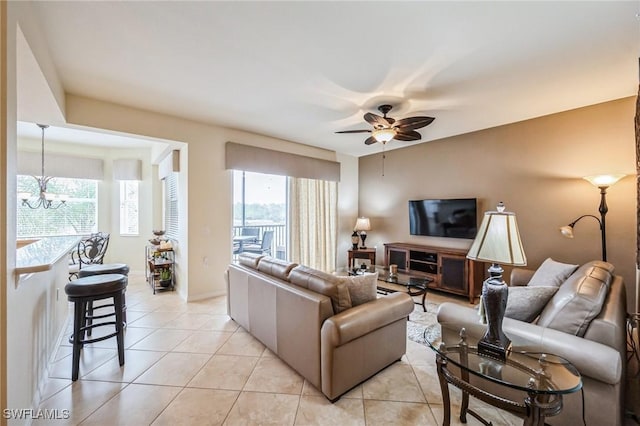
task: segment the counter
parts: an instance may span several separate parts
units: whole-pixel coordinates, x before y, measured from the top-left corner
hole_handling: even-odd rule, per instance
[[[15,271],[16,275],[46,271],[52,269],[53,265],[70,252],[74,250],[81,238],[78,236],[60,236],[58,237],[44,237],[37,241],[20,248],[16,252],[16,266]]]

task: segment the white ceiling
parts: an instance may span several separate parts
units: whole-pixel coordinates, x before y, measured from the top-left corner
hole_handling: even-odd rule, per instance
[[[245,130],[359,156],[380,151],[379,145],[364,146],[365,134],[334,134],[338,130],[367,129],[361,116],[385,102],[396,106],[389,115],[395,118],[417,115],[437,117],[433,124],[420,130],[423,142],[633,95],[637,91],[640,44],[639,2],[588,1],[528,2],[310,2],[42,2],[34,5],[65,91],[70,93]],[[406,146],[408,142],[391,141],[388,148]]]

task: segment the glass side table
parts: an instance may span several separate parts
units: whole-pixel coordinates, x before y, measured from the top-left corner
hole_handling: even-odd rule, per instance
[[[462,390],[462,398],[460,421],[466,423],[467,413],[486,425],[490,424],[477,413],[469,408],[469,395],[498,408],[510,411],[524,416],[524,426],[544,426],[546,417],[558,415],[562,409],[562,395],[578,391],[582,386],[581,376],[574,366],[566,360],[552,354],[536,352],[512,351],[507,355],[506,361],[477,353],[477,347],[468,345],[466,338],[466,332],[464,328],[460,331],[460,341],[455,345],[448,345],[429,341],[425,334],[425,340],[436,355],[437,372],[443,398],[444,414],[443,426],[450,426],[451,416],[449,389],[447,385],[451,384]],[[488,382],[527,393],[523,401],[515,401],[493,394],[488,390],[482,388],[482,383]],[[471,384],[470,375],[476,376],[482,380],[474,380],[475,384]],[[453,364],[455,373],[449,368],[449,364]]]

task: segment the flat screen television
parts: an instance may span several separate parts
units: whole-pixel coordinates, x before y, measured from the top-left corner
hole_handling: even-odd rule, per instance
[[[436,199],[414,200],[409,200],[409,209],[410,235],[471,239],[475,238],[477,231],[477,200],[474,198],[466,199]]]

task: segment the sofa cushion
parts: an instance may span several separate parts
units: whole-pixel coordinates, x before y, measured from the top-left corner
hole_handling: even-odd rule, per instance
[[[268,256],[264,256],[259,260],[257,269],[262,272],[280,279],[284,280],[288,280],[291,270],[297,266],[297,264],[274,258]]]
[[[536,271],[527,285],[530,286],[554,286],[559,287],[578,267],[578,265],[566,264],[555,261],[551,258],[547,258]]]
[[[289,275],[289,281],[293,284],[308,289],[317,293],[322,294],[331,298],[334,315],[352,307],[350,295],[346,283],[341,281],[339,277],[320,271],[301,265],[295,267]]]
[[[582,266],[563,283],[541,313],[537,325],[554,329],[582,337],[586,331],[592,319],[599,314],[608,292],[614,269],[612,264],[600,261],[592,261]]]
[[[366,273],[362,275],[339,277],[339,280],[343,282],[347,285],[348,290],[351,300],[352,306],[357,306],[371,301],[377,299],[377,284],[378,272],[374,273]]]
[[[244,266],[249,267],[253,269],[257,269],[259,261],[266,255],[251,253],[245,252],[247,253],[240,253],[238,256],[238,263]]]
[[[539,315],[553,295],[557,292],[558,287],[552,286],[535,286],[533,287],[521,286],[509,287],[508,297],[505,315],[507,317],[527,322],[531,322]]]

